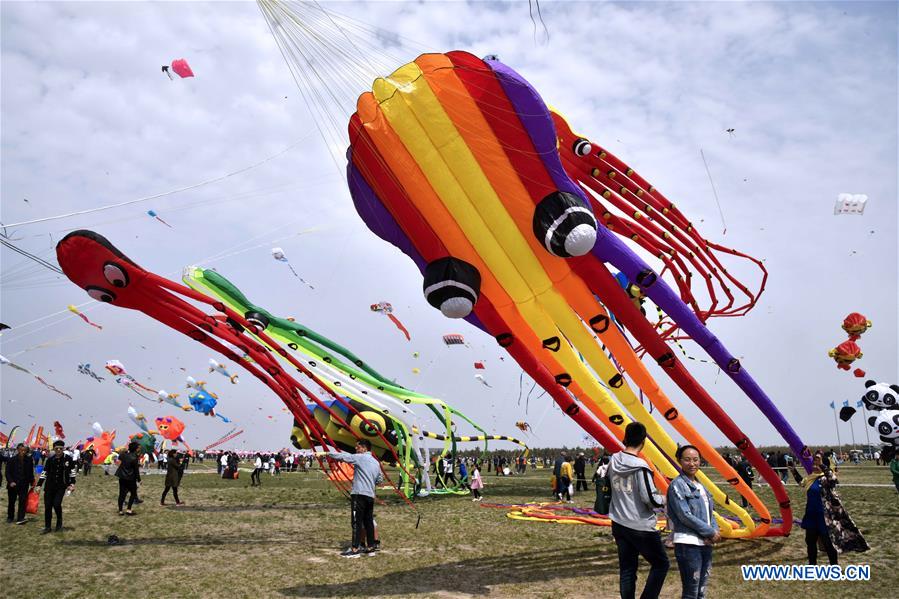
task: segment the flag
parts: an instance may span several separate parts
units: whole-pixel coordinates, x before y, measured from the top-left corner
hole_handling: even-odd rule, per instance
[[[843,405],[845,407],[849,407],[849,400],[844,400]]]
[[[835,405],[834,402],[830,402],[830,407],[833,409],[835,409]]]
[[[864,401],[862,400],[858,400],[856,403],[856,407],[859,408],[859,407],[863,407],[864,403]]]

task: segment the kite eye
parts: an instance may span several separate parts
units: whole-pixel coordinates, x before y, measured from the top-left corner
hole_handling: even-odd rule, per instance
[[[480,294],[481,276],[477,269],[467,262],[451,257],[444,257],[429,263],[425,269],[423,285],[424,294],[429,304],[438,309],[448,318],[464,318],[470,314]]]
[[[583,138],[578,138],[573,144],[572,148],[575,155],[582,157],[587,155],[592,151],[592,146],[589,141]]]
[[[256,311],[250,311],[245,314],[245,318],[249,323],[254,325],[258,327],[262,330],[264,330],[268,327],[269,323],[268,317],[261,313]]]
[[[89,296],[95,300],[107,303],[112,303],[116,298],[115,294],[112,292],[102,288],[93,286],[90,286],[85,288]]]
[[[109,283],[118,288],[123,288],[127,286],[129,282],[129,278],[125,270],[117,264],[113,262],[108,262],[104,264],[103,271],[104,276]]]
[[[883,403],[887,406],[894,406],[896,403],[896,398],[891,394],[884,394],[883,399]]]
[[[532,225],[535,236],[551,254],[561,257],[581,256],[587,254],[595,245],[597,234],[597,223],[593,214],[580,198],[571,193],[556,191],[546,196],[535,208]]]

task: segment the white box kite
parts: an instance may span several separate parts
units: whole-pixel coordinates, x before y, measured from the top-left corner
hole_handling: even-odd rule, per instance
[[[863,215],[868,198],[867,194],[856,194],[842,193],[839,194],[834,207],[834,215],[848,214],[851,215]]]

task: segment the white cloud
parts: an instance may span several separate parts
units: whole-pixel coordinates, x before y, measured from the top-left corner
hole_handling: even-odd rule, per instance
[[[478,54],[495,53],[524,76],[583,133],[617,153],[685,209],[708,237],[765,259],[771,275],[765,296],[751,316],[712,322],[712,328],[744,362],[809,444],[833,439],[829,401],[860,396],[859,380],[835,370],[825,351],[841,340],[840,321],[852,309],[866,313],[876,324],[861,341],[866,357],[859,363],[874,379],[897,381],[897,90],[895,12],[880,4],[752,3],[582,3],[548,3],[542,11],[551,35],[549,44],[534,46],[532,24],[522,3],[330,3],[328,7],[437,50],[464,48]],[[419,272],[398,251],[371,235],[353,211],[345,183],[330,159],[255,3],[2,3],[2,221],[8,223],[121,201],[180,187],[252,164],[305,137],[301,147],[237,178],[145,205],[19,229],[22,247],[47,253],[66,227],[95,227],[141,265],[175,277],[184,264],[316,226],[319,232],[277,242],[316,291],[302,288],[264,246],[212,264],[256,301],[277,313],[291,314],[369,359],[404,384],[439,395],[500,432],[511,432],[516,419],[541,420],[547,396],[526,415],[517,403],[519,372],[486,335],[444,319],[422,301]],[[19,359],[77,398],[69,403],[15,372],[2,372],[2,418],[11,423],[60,420],[76,434],[98,418],[106,427],[125,420],[127,392],[76,374],[77,362],[120,358],[131,370],[170,390],[182,385],[181,365],[196,374],[206,368],[207,352],[144,316],[100,306],[89,313],[106,328],[97,335],[76,318],[22,337],[52,319],[0,337],[5,356],[45,341],[76,340],[22,354]],[[238,388],[219,388],[222,412],[250,429],[244,437],[250,445],[286,446],[289,422],[275,397],[247,376]],[[88,299],[72,285],[27,288],[3,287],[2,322],[19,324]],[[758,444],[777,442],[776,433],[741,394],[710,367],[692,369]],[[536,430],[541,443],[576,443],[582,436],[559,412],[551,411]],[[833,218],[832,203],[839,192],[866,193],[871,197],[864,219]],[[379,300],[391,301],[414,336],[407,343],[367,306]],[[705,150],[729,225],[724,240],[698,148]],[[168,81],[159,67],[181,56],[192,62],[196,79]],[[193,418],[187,435],[203,442],[221,434],[216,420]],[[461,332],[475,341],[469,352],[448,352],[439,339],[445,332]],[[666,381],[663,386],[713,441],[721,438]],[[468,376],[473,360],[488,358],[492,392]],[[415,378],[413,350],[434,363]],[[22,260],[4,249],[2,271],[8,272]],[[143,214],[154,209],[175,226],[170,230]],[[331,108],[350,114],[353,105]]]

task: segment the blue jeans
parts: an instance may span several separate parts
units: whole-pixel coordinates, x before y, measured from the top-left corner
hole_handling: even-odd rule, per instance
[[[705,599],[705,593],[711,567],[712,557],[712,546],[708,545],[701,546],[677,543],[675,547],[675,555],[679,569],[683,588],[682,599]]]
[[[641,531],[628,528],[612,522],[612,532],[618,548],[620,581],[619,582],[621,599],[631,599],[635,598],[638,563],[638,557],[642,556],[650,565],[650,570],[643,591],[640,595],[641,599],[657,599],[661,591],[669,566],[669,560],[661,541],[660,533],[656,531]]]

